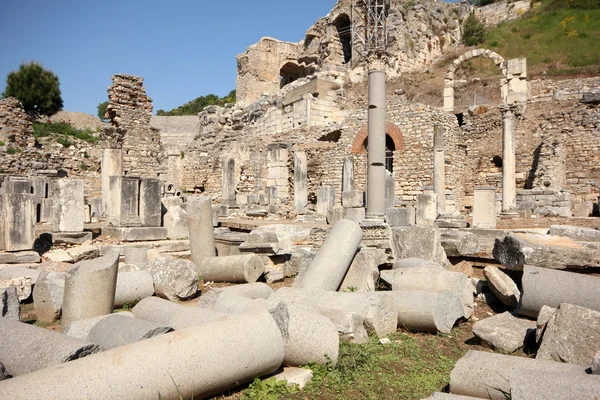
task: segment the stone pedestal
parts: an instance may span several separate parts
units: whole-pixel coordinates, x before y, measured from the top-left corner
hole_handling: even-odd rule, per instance
[[[445,200],[445,161],[444,148],[443,127],[439,125],[434,125],[434,151],[433,160],[434,162],[433,167],[434,175],[433,179],[434,183],[434,191],[437,195],[437,213],[438,215],[446,213]]]
[[[342,193],[352,191],[354,190],[354,157],[351,155],[345,157],[344,160],[342,176]]]
[[[55,179],[51,181],[49,190],[52,203],[52,213],[51,220],[53,232],[79,232],[83,231],[84,225],[84,189],[82,180],[77,180],[65,178],[61,179]]]
[[[434,193],[421,193],[417,195],[416,212],[416,225],[433,224],[436,219],[437,215],[437,195]]]
[[[34,201],[34,196],[30,194],[4,194],[0,196],[0,250],[13,251],[32,249],[35,238],[34,226],[35,222]]]
[[[396,175],[386,170],[385,173],[385,206],[386,210],[394,207],[396,203],[395,188],[395,179]]]
[[[162,218],[161,187],[161,182],[156,179],[144,179],[132,177],[128,177],[110,176],[110,197],[108,201],[107,216],[108,223],[114,227],[160,227]]]
[[[104,148],[101,165],[101,175],[102,183],[101,187],[102,191],[102,211],[106,213],[110,195],[110,176],[123,176],[123,163],[122,148]]]
[[[222,161],[222,204],[227,205],[235,205],[236,196],[235,195],[235,189],[236,185],[235,178],[235,161],[231,156],[224,155]]]
[[[495,188],[491,187],[474,187],[474,194],[473,217],[473,228],[477,228],[496,229],[496,195]]]
[[[191,259],[198,273],[203,260],[208,257],[212,257],[216,256],[214,232],[213,228],[211,198],[208,196],[193,196],[188,199],[188,219]]]
[[[318,189],[317,196],[317,214],[319,215],[326,216],[329,209],[333,208],[335,205],[335,188],[328,186],[323,186]]]

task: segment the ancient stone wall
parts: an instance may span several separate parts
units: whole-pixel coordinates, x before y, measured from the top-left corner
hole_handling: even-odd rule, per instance
[[[31,117],[25,112],[19,100],[13,97],[9,97],[4,99],[0,99],[0,140],[7,146],[17,147],[21,148],[26,147],[32,147],[35,141],[32,121]]]
[[[550,101],[577,100],[581,99],[583,93],[595,88],[600,88],[600,77],[593,77],[591,78],[559,79],[536,79],[529,82],[532,101]]]
[[[112,77],[113,83],[108,89],[109,104],[107,110],[107,117],[110,118],[111,126],[123,130],[125,134],[122,145],[123,153],[123,171],[124,175],[154,178],[165,175],[166,163],[160,163],[160,135],[158,130],[151,128],[150,121],[152,114],[152,101],[147,95],[144,87],[142,77],[124,74],[117,74]]]
[[[512,1],[505,0],[503,1],[497,2],[475,9],[476,16],[487,26],[492,27],[503,21],[508,21],[516,19],[524,13],[530,10],[532,2],[528,0]]]

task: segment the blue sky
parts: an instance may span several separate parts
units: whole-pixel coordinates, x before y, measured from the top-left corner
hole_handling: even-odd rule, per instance
[[[65,110],[85,112],[96,116],[98,103],[108,100],[106,90],[114,73],[125,73],[143,76],[147,93],[154,100],[154,111],[160,109],[169,110],[197,97],[211,93],[223,96],[235,88],[236,70],[236,56],[264,36],[295,42],[302,40],[307,29],[319,18],[326,15],[335,5],[335,0],[182,0],[178,1],[134,0],[24,0],[4,2],[0,15],[0,92],[4,90],[7,73],[17,69],[22,62],[37,61],[59,77]]]

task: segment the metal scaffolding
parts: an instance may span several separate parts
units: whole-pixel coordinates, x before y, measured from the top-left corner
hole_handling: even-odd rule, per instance
[[[362,59],[375,58],[381,59],[387,55],[387,32],[386,21],[390,6],[390,0],[357,0],[352,6],[351,16],[352,24],[352,42],[360,45],[356,47]]]

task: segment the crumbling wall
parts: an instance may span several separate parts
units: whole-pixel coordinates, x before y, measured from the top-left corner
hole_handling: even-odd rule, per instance
[[[112,126],[126,131],[122,144],[123,154],[123,171],[124,175],[152,178],[158,177],[165,174],[165,165],[160,163],[160,133],[149,125],[152,114],[152,101],[147,95],[144,87],[142,77],[124,74],[117,74],[112,77],[113,84],[108,88],[109,103],[107,109],[107,115]]]
[[[13,97],[9,97],[4,99],[0,99],[0,140],[7,146],[17,147],[21,148],[26,147],[32,147],[35,143],[32,119],[24,110],[19,100]]]
[[[477,17],[487,26],[494,27],[500,22],[513,20],[519,17],[524,13],[530,10],[532,2],[528,0],[523,0],[515,1],[503,0],[505,1],[495,2],[479,8],[474,8]]]

